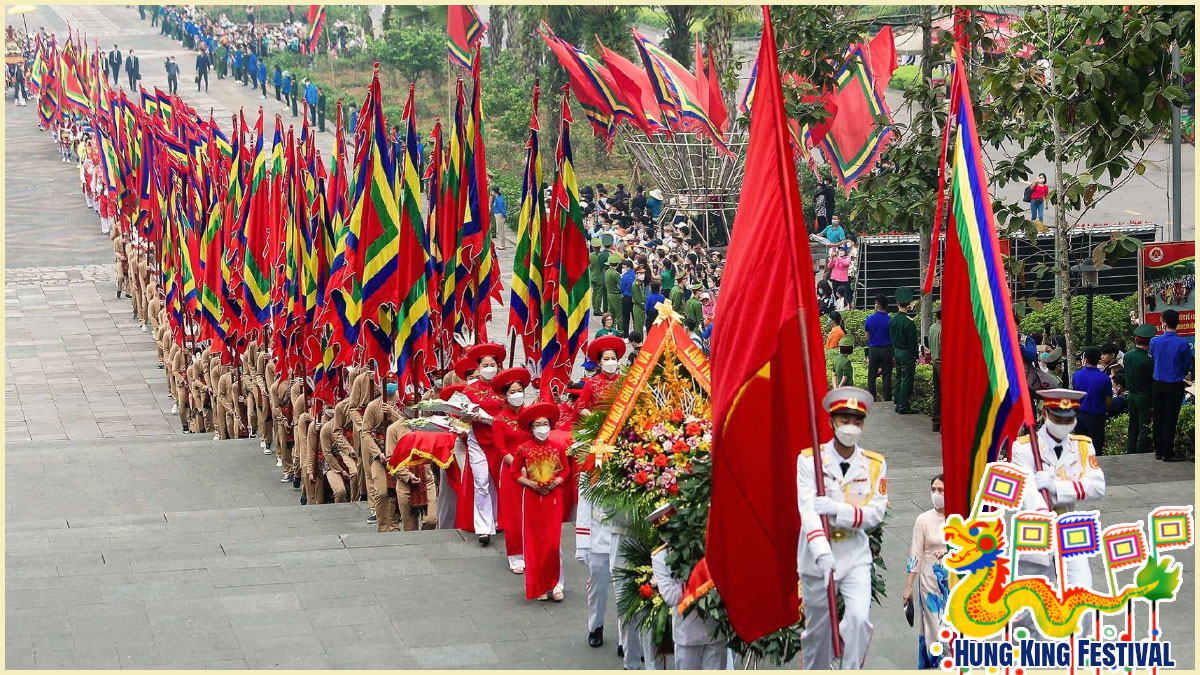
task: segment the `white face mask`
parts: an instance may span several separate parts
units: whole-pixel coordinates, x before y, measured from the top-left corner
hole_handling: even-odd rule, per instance
[[[601,367],[604,372],[608,374],[612,374],[618,371],[619,366],[619,362],[615,359],[607,359],[602,362]]]
[[[836,427],[834,431],[836,439],[846,446],[855,446],[863,431],[862,427],[851,424],[844,424]]]
[[[520,407],[523,405],[525,396],[523,392],[508,393],[507,399],[508,403],[514,407]]]
[[[1066,440],[1076,427],[1076,420],[1066,424],[1062,424],[1046,421],[1045,426],[1050,435],[1060,440]]]
[[[944,494],[935,493],[931,492],[931,497],[932,503],[935,509],[940,511],[944,509]]]
[[[548,438],[550,431],[550,426],[536,426],[532,428],[533,437],[539,441],[544,441]]]
[[[486,381],[490,381],[498,372],[498,368],[495,366],[485,366],[479,368],[479,376]]]

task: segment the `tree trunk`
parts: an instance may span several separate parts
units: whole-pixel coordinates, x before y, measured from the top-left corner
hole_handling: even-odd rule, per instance
[[[510,5],[498,5],[491,7],[488,35],[491,63],[496,63],[504,48],[505,38],[508,33],[509,24],[513,19],[515,8]]]
[[[932,86],[933,63],[932,58],[932,7],[927,5],[921,8],[920,12],[923,37],[922,49],[921,78],[926,84]],[[920,224],[919,235],[919,248],[918,252],[920,273],[919,278],[922,285],[927,274],[928,263],[930,256],[930,247],[938,244],[932,241],[932,223],[925,222]],[[922,338],[927,336],[932,323],[933,311],[932,307],[933,297],[922,292],[920,310],[920,330]],[[918,133],[926,138],[932,134],[931,122],[927,117]],[[927,97],[922,103],[922,107],[927,111],[935,104]]]
[[[1063,132],[1059,116],[1059,106],[1056,100],[1058,92],[1056,78],[1058,76],[1051,58],[1045,77],[1049,88],[1050,100],[1046,108],[1051,118],[1054,153],[1054,180],[1056,201],[1052,204],[1054,208],[1054,267],[1056,282],[1056,295],[1062,299],[1063,329],[1066,342],[1066,354],[1064,354],[1064,365],[1065,382],[1069,382],[1072,369],[1072,358],[1075,353],[1075,343],[1073,332],[1069,270],[1069,233],[1061,193],[1063,186]],[[1047,39],[1052,40],[1053,36],[1047,19]],[[1047,7],[1046,11],[1048,17],[1052,8]]]
[[[537,32],[542,16],[542,8],[534,6],[523,6],[515,9],[518,15],[517,23],[518,30],[514,35],[524,36],[517,43],[521,51],[522,63],[527,76],[533,76],[541,60],[542,51],[545,47],[540,38],[537,37]]]
[[[687,5],[666,5],[662,7],[668,18],[668,25],[665,38],[660,46],[686,68],[692,68],[694,46],[691,34],[694,7]]]

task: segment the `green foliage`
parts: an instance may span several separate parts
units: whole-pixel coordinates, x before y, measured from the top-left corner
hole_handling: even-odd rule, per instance
[[[1176,433],[1176,438],[1174,450],[1178,455],[1194,460],[1196,451],[1195,440],[1195,422],[1196,412],[1194,404],[1189,404],[1181,407]]]
[[[690,69],[693,65],[694,49],[694,43],[691,32],[698,8],[690,5],[664,5],[660,7],[667,17],[667,33],[659,45],[685,67]]]
[[[369,51],[370,55],[379,62],[381,67],[398,71],[404,74],[409,81],[416,82],[422,75],[442,73],[447,67],[447,60],[445,54],[445,33],[426,24],[415,24],[399,27],[393,27],[387,30],[382,39],[371,41]]]
[[[901,91],[906,91],[912,87],[921,76],[921,66],[913,64],[913,65],[898,66],[893,73],[889,85],[892,88]],[[933,78],[946,78],[948,74],[944,71],[939,69],[934,71]]]
[[[1129,320],[1129,299],[1117,301],[1105,296],[1094,296],[1093,311],[1093,342],[1097,345],[1118,339],[1123,339],[1132,344],[1132,331],[1134,327]],[[1026,314],[1020,321],[1021,331],[1030,334],[1041,334],[1045,326],[1049,325],[1053,334],[1063,334],[1063,315],[1062,300],[1059,298],[1046,303],[1041,309]],[[1077,338],[1081,344],[1086,331],[1086,296],[1073,296],[1071,300],[1071,310],[1073,323]]]
[[[872,312],[861,310],[845,310],[838,313],[842,316],[844,330],[847,335],[854,338],[856,346],[865,347],[868,340],[864,327],[865,320]],[[821,317],[821,329],[823,334],[827,336],[832,324],[827,314]]]
[[[653,578],[651,558],[655,545],[649,537],[623,536],[620,540],[620,552],[624,560],[624,565],[613,570],[613,580],[616,592],[617,612],[627,624],[650,632],[653,642],[662,651],[670,650],[672,642],[672,621],[670,609],[659,594]],[[639,590],[647,583],[656,590],[650,598],[644,598]]]
[[[503,172],[489,176],[490,184],[500,188],[501,192],[505,199],[507,223],[509,229],[516,231],[519,213],[523,178],[522,173]]]
[[[1105,446],[1101,450],[1101,455],[1126,455],[1126,447],[1129,418],[1128,414],[1123,414],[1110,417],[1106,420],[1105,433]]]
[[[492,137],[504,143],[517,144],[523,148],[528,138],[532,113],[532,80],[523,71],[519,53],[515,50],[507,50],[500,54],[489,69],[487,86],[483,88],[483,110],[485,118],[489,119],[497,133]],[[545,112],[556,105],[557,97],[543,88],[540,101],[542,129],[546,129],[545,122],[549,120]],[[547,148],[542,146],[544,171]],[[547,136],[542,134],[542,144]]]
[[[912,407],[923,414],[930,415],[932,410],[933,391],[932,378],[932,365],[917,363],[914,372],[913,390],[911,396]],[[855,386],[866,390],[868,377],[866,340],[864,335],[861,343],[849,357],[853,368]],[[826,357],[827,377],[832,379],[832,360],[838,354],[838,350],[826,350]],[[882,387],[882,379],[877,377],[877,386]],[[893,385],[896,377],[895,369],[893,370]]]

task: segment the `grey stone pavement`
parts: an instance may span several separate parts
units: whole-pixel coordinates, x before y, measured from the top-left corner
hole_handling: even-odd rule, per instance
[[[367,510],[358,504],[305,507],[252,440],[216,442],[179,433],[150,336],[139,331],[126,300],[115,299],[110,245],[79,193],[75,168],[61,163],[49,135],[36,131],[34,107],[16,108],[6,101],[5,268],[5,666],[14,668],[620,668],[612,640],[615,624],[610,602],[608,641],[602,650],[585,646],[584,567],[568,559],[567,599],[561,604],[525,602],[521,580],[507,571],[499,545],[483,549],[454,531],[381,535],[365,522]],[[916,642],[899,609],[912,522],[928,505],[927,482],[940,468],[940,447],[923,416],[897,416],[884,404],[872,416],[863,444],[888,456],[891,505],[882,558],[889,595],[872,613],[876,628],[868,668],[913,668]],[[1143,519],[1153,505],[1194,503],[1194,467],[1125,457],[1102,459],[1110,487],[1100,509],[1107,524]],[[66,20],[107,42],[135,43],[146,52],[170,47],[124,7],[40,7],[29,23],[64,30]],[[1161,612],[1181,667],[1194,666],[1194,554],[1187,550],[1176,556],[1185,566],[1183,592]],[[218,92],[214,80],[212,103],[228,109],[253,101],[236,85]],[[498,307],[492,329],[499,335],[505,309]],[[511,249],[500,254],[503,270],[511,266]],[[573,535],[564,528],[564,550],[572,551]]]

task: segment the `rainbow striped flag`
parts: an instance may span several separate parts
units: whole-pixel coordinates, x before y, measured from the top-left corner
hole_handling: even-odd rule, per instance
[[[956,376],[943,382],[945,400],[954,400],[965,414],[948,416],[942,423],[943,461],[947,487],[946,512],[966,515],[989,462],[995,462],[1025,424],[1032,428],[1034,420],[1019,350],[1012,309],[970,96],[963,80],[951,98],[950,113],[959,122],[953,138],[952,191],[952,222],[947,235],[943,266],[942,301],[944,329],[961,338],[943,345],[942,366]],[[960,55],[955,79],[965,79]]]
[[[326,11],[324,6],[318,5],[311,5],[310,7],[308,20],[309,24],[306,42],[307,53],[311,54],[315,51],[320,36],[324,27],[326,16]]]
[[[694,74],[673,58],[669,53],[632,28],[637,47],[661,109],[669,125],[676,131],[693,132],[708,136],[719,150],[727,150],[721,133],[707,113],[708,103],[700,99],[698,83]]]
[[[415,86],[410,84],[409,96],[404,111],[405,129],[398,166],[400,204],[398,284],[398,323],[395,336],[397,381],[403,391],[409,384],[418,389],[429,386],[425,365],[429,351],[431,322],[426,272],[428,253],[420,204],[420,185],[418,140],[415,117]]]
[[[541,233],[546,220],[544,194],[541,188],[543,177],[542,158],[539,144],[538,101],[541,87],[535,83],[529,137],[526,147],[526,162],[524,174],[511,288],[509,331],[521,338],[527,362],[536,363],[540,353],[539,347],[542,289],[541,250]]]
[[[471,69],[471,53],[480,39],[486,27],[479,18],[472,5],[450,5],[447,9],[447,45],[449,60],[454,64],[464,69]]]

